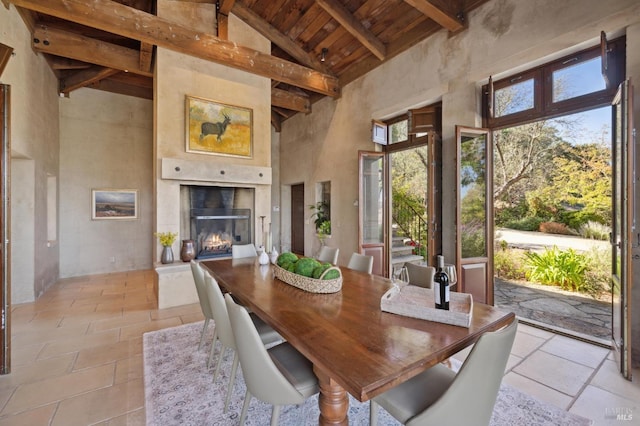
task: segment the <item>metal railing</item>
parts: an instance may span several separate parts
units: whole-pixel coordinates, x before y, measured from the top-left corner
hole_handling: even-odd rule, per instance
[[[414,207],[409,204],[404,199],[394,198],[392,205],[392,217],[394,222],[403,233],[405,237],[411,239],[411,245],[415,246],[414,254],[424,255],[422,248],[426,251],[427,239],[427,223],[423,213],[418,212]]]

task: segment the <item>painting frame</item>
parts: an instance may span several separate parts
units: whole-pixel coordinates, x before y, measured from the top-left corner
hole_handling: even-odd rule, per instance
[[[91,190],[91,210],[92,220],[134,220],[138,218],[138,189],[123,189],[101,188],[97,188]]]
[[[253,158],[253,109],[224,103],[214,100],[185,95],[185,124],[186,152],[192,153],[238,157],[248,159]]]

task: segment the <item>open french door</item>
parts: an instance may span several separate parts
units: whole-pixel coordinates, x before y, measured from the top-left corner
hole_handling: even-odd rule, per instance
[[[10,286],[10,247],[9,243],[10,217],[10,183],[9,179],[10,173],[9,167],[10,163],[10,138],[9,134],[10,114],[10,86],[0,84],[0,197],[1,201],[0,206],[0,312],[1,317],[0,332],[0,374],[8,374],[11,370],[11,346],[10,309],[11,305]]]
[[[631,284],[633,275],[632,264],[633,235],[636,231],[635,226],[635,203],[634,190],[635,168],[635,133],[632,116],[633,107],[632,100],[632,87],[628,79],[621,84],[613,103],[613,135],[612,154],[613,164],[612,251],[612,345],[621,374],[627,379],[631,380],[631,336],[629,302],[631,298]]]
[[[386,236],[385,232],[387,216],[387,208],[385,195],[386,191],[385,166],[385,154],[380,152],[359,151],[359,244],[358,249],[361,254],[373,256],[373,274],[385,276],[387,269]]]
[[[493,305],[494,294],[493,287],[493,242],[494,238],[493,211],[493,170],[492,166],[493,148],[490,130],[456,126],[457,150],[457,201],[456,263],[458,267],[458,291],[472,294],[474,301]]]

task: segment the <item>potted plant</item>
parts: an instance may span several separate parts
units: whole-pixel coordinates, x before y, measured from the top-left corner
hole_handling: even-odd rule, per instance
[[[160,244],[164,247],[161,255],[161,263],[166,264],[173,262],[173,257],[172,246],[178,234],[171,232],[162,232],[153,234],[158,237]]]
[[[310,206],[310,209],[315,210],[311,217],[314,218],[317,236],[320,241],[321,245],[324,245],[327,237],[331,234],[331,230],[330,211],[329,204],[325,201],[320,201],[315,204]]]

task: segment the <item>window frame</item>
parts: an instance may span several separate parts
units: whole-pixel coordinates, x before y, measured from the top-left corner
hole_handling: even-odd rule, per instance
[[[540,120],[553,118],[567,114],[588,110],[610,104],[616,92],[618,85],[624,80],[625,70],[625,53],[626,37],[622,36],[606,43],[607,65],[605,81],[608,85],[605,89],[566,99],[553,103],[553,73],[560,70],[588,61],[603,54],[603,50],[600,44],[589,48],[493,82],[482,87],[482,100],[483,126],[492,129],[499,129],[528,123]],[[534,107],[529,109],[498,117],[493,117],[490,111],[495,109],[495,92],[531,78],[534,78]]]

